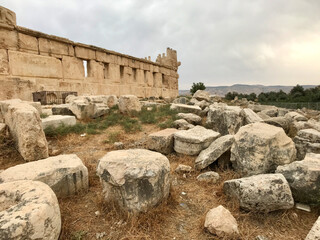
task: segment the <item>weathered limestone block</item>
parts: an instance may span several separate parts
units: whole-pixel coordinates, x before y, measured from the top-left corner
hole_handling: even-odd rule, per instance
[[[308,128],[312,128],[320,132],[320,121],[317,121],[313,119],[309,119],[307,123],[308,127]]]
[[[232,135],[226,135],[217,139],[211,143],[209,147],[201,151],[198,157],[196,158],[195,163],[195,169],[200,170],[205,168],[214,162],[223,154],[227,151],[230,150],[231,147],[234,142],[234,136]]]
[[[96,59],[95,53],[96,53],[95,51],[88,48],[83,47],[79,46],[75,46],[75,56],[79,58],[88,60],[95,59]]]
[[[93,78],[93,80],[97,80],[98,81],[102,79],[104,79],[104,65],[101,63],[97,62],[94,60],[89,60],[88,63],[88,76],[89,78]]]
[[[241,208],[250,211],[269,212],[281,209],[289,209],[294,206],[294,202],[291,191],[289,185],[287,181],[282,174],[262,174],[244,178],[229,180],[224,183],[224,190],[225,194],[232,198],[235,198],[239,203]]]
[[[21,33],[18,33],[19,45],[19,47],[23,50],[33,51],[32,52],[38,53],[38,42],[37,38],[32,36]]]
[[[288,164],[295,160],[296,154],[295,146],[292,140],[285,133],[282,128],[277,127],[263,123],[254,123],[241,127],[239,131],[235,136],[235,141],[231,149],[231,157],[230,159],[235,170],[245,176],[258,174],[271,172],[275,170],[277,166],[281,165]]]
[[[236,239],[239,235],[238,225],[236,220],[232,215],[229,210],[228,210],[221,205],[219,205],[219,206],[210,210],[209,211],[206,215],[204,226],[210,233],[215,235],[220,238],[224,238],[231,239],[235,238]]]
[[[195,126],[189,123],[184,119],[177,119],[179,120],[175,120],[173,123],[173,126],[178,129],[181,130],[188,130],[194,127]]]
[[[188,130],[184,130],[174,133],[174,149],[177,153],[181,153],[187,155],[195,155],[199,154],[202,150],[206,148],[216,139],[221,135],[217,132],[215,132],[212,130],[207,129],[201,126],[196,126],[193,128]]]
[[[265,121],[266,120],[270,119],[271,117],[265,114],[266,113],[258,112],[257,114],[261,119]]]
[[[211,101],[210,100],[210,93],[207,91],[202,90],[198,90],[194,93],[193,98],[194,98],[198,100],[199,101],[205,100],[207,102]]]
[[[260,112],[266,110],[276,111],[277,107],[269,105],[265,105],[253,104],[249,104],[248,107],[249,108],[253,110],[253,111],[257,113],[258,112]]]
[[[188,100],[186,97],[179,97],[175,99],[174,99],[173,103],[178,104],[187,104]]]
[[[211,171],[209,171],[198,175],[197,178],[197,180],[201,182],[205,182],[216,183],[220,178],[219,174],[217,172]]]
[[[4,49],[0,49],[0,75],[8,75],[9,73],[9,65],[7,51]]]
[[[58,197],[63,197],[76,194],[81,191],[88,189],[88,170],[77,155],[73,154],[67,155],[61,155],[45,159],[27,163],[14,166],[7,169],[0,173],[0,183],[11,182],[19,180],[28,180],[39,181],[44,183],[51,187],[52,189]]]
[[[62,125],[67,126],[72,126],[76,124],[76,118],[73,116],[56,115],[52,115],[40,120],[42,121],[42,128],[45,129],[48,127],[52,127],[54,128],[58,127]]]
[[[73,114],[71,110],[69,108],[69,104],[58,104],[60,105],[56,105],[52,106],[52,114],[55,115],[68,115],[72,116]]]
[[[173,147],[174,139],[173,134],[178,131],[177,129],[173,128],[169,128],[150,134],[147,141],[148,149],[153,150],[154,150],[163,154],[168,154],[172,152],[173,151]]]
[[[300,121],[308,121],[308,118],[307,118],[301,114],[296,112],[290,112],[288,113],[284,116],[293,119],[291,120]]]
[[[299,131],[296,137],[294,137],[295,146],[297,150],[297,159],[300,160],[304,159],[306,153],[320,153],[320,132],[314,129],[304,129]]]
[[[128,211],[135,212],[145,212],[157,205],[168,197],[170,186],[170,182],[169,178],[170,174],[170,164],[168,159],[162,154],[147,150],[141,149],[131,149],[129,150],[120,150],[110,152],[100,159],[97,169],[97,173],[101,180],[103,187],[103,191],[106,201],[114,201],[119,204],[120,207]]]
[[[244,120],[244,125],[249,124],[257,122],[263,122],[263,119],[257,115],[254,111],[248,108],[245,108],[241,110],[240,114],[243,118]]]
[[[19,52],[13,51],[9,51],[9,63],[12,75],[18,76],[31,77],[37,77],[58,78],[62,78],[62,65],[60,60],[56,58],[52,57],[42,56],[34,54]]]
[[[53,54],[64,55],[68,55],[69,53],[69,51],[68,44],[52,40],[53,39],[39,38],[39,48],[40,54],[44,53]]]
[[[29,104],[18,99],[8,100],[0,102],[0,108],[6,123],[8,125],[10,132],[14,139],[16,144],[17,149],[23,158],[27,161],[32,161],[49,157],[48,156],[48,145],[41,125],[41,121],[39,112],[33,107]]]
[[[320,217],[319,217],[309,232],[306,238],[304,239],[307,240],[319,240],[320,238]]]
[[[281,127],[285,132],[285,133],[289,133],[290,127],[292,123],[293,122],[289,119],[285,117],[270,117],[270,118],[264,121],[266,123],[277,127]]]
[[[62,61],[63,70],[63,74],[65,79],[84,79],[85,75],[84,68],[82,60],[75,57],[63,56]]]
[[[290,186],[295,201],[305,203],[316,204],[320,205],[320,184],[318,179],[320,179],[320,154],[307,153],[305,158],[301,161],[296,161],[284,166],[279,166],[276,171],[276,172],[284,175],[288,182]]]
[[[15,12],[12,11],[4,7],[0,6],[0,24],[7,25],[16,25],[16,16]]]
[[[197,125],[201,124],[202,120],[203,119],[199,116],[195,114],[191,113],[178,113],[177,115],[179,118],[184,119],[191,124]]]
[[[181,173],[179,174],[184,173],[190,173],[192,171],[192,167],[187,165],[181,164],[179,164],[175,170],[176,173]]]
[[[270,117],[277,117],[278,115],[278,108],[275,107],[273,108],[266,109],[261,111],[262,114],[265,114]]]
[[[213,130],[218,132],[222,135],[232,134],[232,135],[237,133],[239,129],[243,124],[243,118],[240,113],[241,112],[241,108],[237,106],[229,106],[222,104],[212,104],[214,105],[210,105],[207,120],[207,125],[213,129]]]
[[[141,110],[141,105],[138,98],[134,95],[121,95],[119,99],[119,109],[121,113],[129,114],[133,112],[140,112]]]
[[[193,113],[197,115],[200,115],[201,113],[201,108],[198,106],[194,106],[183,104],[171,104],[170,109],[175,110],[178,112],[189,113]]]
[[[9,30],[2,28],[0,30],[0,48],[4,49],[17,50],[18,48],[18,37],[16,32],[14,31]]]
[[[36,181],[23,180],[21,181],[17,181],[0,184],[0,195],[1,193],[0,202],[0,239],[48,239],[57,240],[59,237],[61,229],[61,219],[59,206],[57,198],[54,193],[46,184]]]

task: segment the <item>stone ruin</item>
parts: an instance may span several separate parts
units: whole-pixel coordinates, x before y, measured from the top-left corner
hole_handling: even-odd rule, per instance
[[[23,100],[32,101],[32,93],[39,91],[57,91],[76,92],[80,95],[124,95],[133,94],[140,98],[154,97],[159,98],[174,98],[178,96],[178,68],[181,64],[177,60],[177,51],[167,48],[166,54],[159,55],[154,63],[149,59],[139,58],[93,46],[74,42],[68,39],[39,32],[16,25],[16,14],[10,10],[0,6],[0,100],[16,98]]]

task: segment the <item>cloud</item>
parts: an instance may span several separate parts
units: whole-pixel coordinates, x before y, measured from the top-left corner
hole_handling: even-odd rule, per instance
[[[139,57],[151,56],[153,60],[168,47],[172,47],[178,51],[178,57],[182,64],[179,70],[180,77],[179,84],[179,89],[189,89],[192,83],[202,81],[208,86],[219,85],[229,85],[237,83],[263,84],[267,85],[274,84],[292,85],[299,84],[320,84],[320,69],[317,65],[320,61],[320,14],[320,0],[280,0],[276,1],[264,0],[213,0],[204,0],[200,1],[188,0],[120,0],[116,1],[108,0],[102,1],[94,0],[90,1],[78,0],[58,1],[24,0],[3,0],[3,5],[16,12],[18,25],[41,31],[46,33],[65,37],[75,41],[90,44]]]

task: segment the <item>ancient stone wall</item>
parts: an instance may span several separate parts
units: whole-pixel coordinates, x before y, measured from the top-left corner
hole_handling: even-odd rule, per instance
[[[39,91],[76,91],[80,95],[106,95],[111,94],[116,95],[133,94],[141,98],[154,97],[172,98],[178,95],[178,75],[177,71],[180,64],[177,60],[177,51],[168,48],[166,54],[159,55],[155,63],[149,59],[138,58],[97,47],[74,42],[67,39],[46,34],[25,28],[16,25],[16,16],[14,12],[0,6],[0,100],[14,98],[19,98],[23,100],[32,100],[32,92]]]

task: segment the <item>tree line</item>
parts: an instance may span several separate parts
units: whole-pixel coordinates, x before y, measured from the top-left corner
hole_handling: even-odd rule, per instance
[[[258,95],[254,94],[256,93],[245,94],[234,92],[229,92],[225,95],[225,99],[229,100],[233,100],[236,96],[239,99],[245,98],[250,101],[254,101],[258,100],[260,102],[320,102],[320,85],[316,87],[307,89],[305,89],[301,86],[300,85],[296,85],[296,86],[292,88],[290,92],[288,94],[281,90],[277,92],[273,91],[269,92],[263,92]]]

